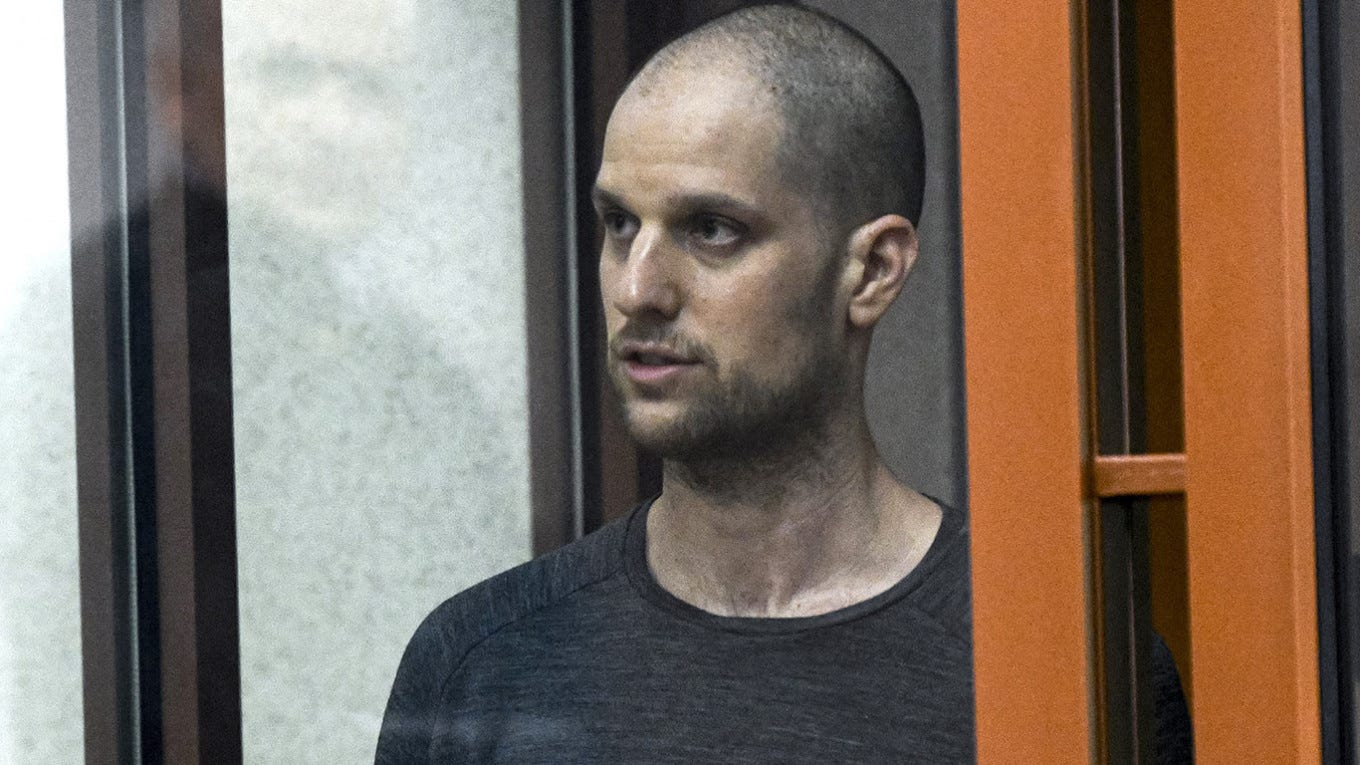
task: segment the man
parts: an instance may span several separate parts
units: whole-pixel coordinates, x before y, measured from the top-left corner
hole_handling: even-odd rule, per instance
[[[685,36],[656,55],[633,80],[611,114],[594,196],[604,233],[599,274],[609,337],[609,364],[629,431],[641,446],[663,458],[664,490],[658,498],[579,542],[473,587],[442,605],[421,625],[402,660],[379,741],[377,762],[570,763],[883,763],[972,761],[973,729],[968,550],[963,517],[900,483],[883,464],[870,437],[861,394],[871,333],[894,300],[915,260],[923,180],[922,130],[912,92],[887,60],[856,33],[812,11],[776,5],[737,11]]]

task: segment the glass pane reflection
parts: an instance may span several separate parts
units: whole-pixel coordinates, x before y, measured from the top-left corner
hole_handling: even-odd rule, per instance
[[[0,48],[0,90],[11,105],[20,105],[7,120],[0,155],[7,182],[0,186],[0,222],[7,234],[0,257],[0,470],[0,652],[0,763],[75,763],[83,761],[80,632],[74,422],[72,329],[63,19],[61,3],[15,3],[0,8],[0,27],[6,38]]]
[[[371,762],[380,721],[400,652],[419,621],[442,599],[530,556],[528,450],[516,11],[513,2],[225,1],[224,28],[244,747],[246,762]]]

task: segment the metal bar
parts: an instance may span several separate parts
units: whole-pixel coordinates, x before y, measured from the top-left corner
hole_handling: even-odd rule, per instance
[[[74,363],[85,760],[92,765],[123,765],[136,762],[139,737],[136,688],[134,570],[130,516],[130,459],[127,434],[129,393],[126,372],[124,207],[119,20],[117,4],[67,0],[65,7],[66,64],[73,299]]]
[[[981,763],[1090,763],[1094,753],[1092,622],[1089,613],[1087,502],[1083,466],[1088,455],[1082,297],[1078,195],[1072,168],[1079,152],[1074,122],[1074,22],[1070,5],[1039,0],[1017,0],[1008,3],[964,2],[957,9],[963,279],[978,758]]]
[[[1082,180],[1087,196],[1088,312],[1092,345],[1090,356],[1094,409],[1093,448],[1099,455],[1136,453],[1146,449],[1146,406],[1144,400],[1141,221],[1139,202],[1139,121],[1135,21],[1132,1],[1105,0],[1080,7],[1084,30],[1082,54],[1085,158]],[[1151,628],[1148,619],[1147,519],[1144,504],[1105,500],[1093,521],[1096,552],[1097,649],[1100,656],[1098,680],[1101,759],[1106,762],[1151,762],[1151,707],[1144,677]]]
[[[604,333],[597,272],[594,267],[598,245],[590,195],[609,108],[601,92],[610,86],[609,76],[617,77],[624,58],[622,50],[623,0],[572,0],[571,25],[573,168],[570,203],[577,268],[573,276],[575,307],[574,369],[583,469],[581,474],[582,534],[596,529],[608,519],[610,511],[621,512],[622,507],[631,503],[631,477],[635,471],[635,456],[610,403],[603,354]]]
[[[1152,696],[1148,691],[1152,632],[1150,626],[1147,510],[1145,501],[1126,498],[1102,500],[1097,521],[1098,551],[1096,569],[1102,596],[1099,625],[1104,725],[1102,761],[1109,763],[1156,762],[1152,739],[1155,713]]]
[[[1133,665],[1128,638],[1133,627],[1130,591],[1132,575],[1132,554],[1129,534],[1130,510],[1123,502],[1107,500],[1100,503],[1098,512],[1093,520],[1095,553],[1092,560],[1097,591],[1096,625],[1098,664],[1098,706],[1100,763],[1138,763],[1136,737],[1133,730],[1135,718],[1134,695],[1131,684]]]
[[[1347,266],[1347,254],[1360,250],[1360,230],[1356,190],[1360,175],[1356,138],[1359,112],[1353,102],[1354,88],[1360,87],[1360,58],[1352,52],[1360,31],[1360,11],[1351,4],[1325,0],[1305,0],[1303,7],[1304,127],[1306,140],[1314,462],[1322,760],[1326,762],[1354,762],[1357,756],[1355,713],[1355,595],[1352,500],[1356,490],[1357,461],[1351,453],[1357,427],[1352,366],[1356,320],[1357,271]]]
[[[157,545],[153,319],[150,289],[150,231],[148,210],[149,166],[148,127],[151,123],[148,90],[152,75],[146,65],[148,47],[141,3],[121,3],[120,7],[121,107],[121,148],[124,158],[125,312],[131,494],[131,530],[134,549],[135,646],[139,760],[155,762],[161,745],[162,725],[161,663]]]
[[[577,431],[578,408],[572,368],[575,318],[574,282],[579,265],[574,257],[572,195],[573,166],[569,161],[570,120],[569,9],[565,3],[547,3],[536,0],[519,0],[520,103],[523,207],[525,221],[525,270],[532,545],[535,556],[550,551],[579,536],[581,456]]]
[[[133,305],[135,367],[149,370],[136,391],[142,403],[134,412],[147,484],[137,495],[138,516],[151,541],[142,538],[141,569],[154,574],[143,597],[149,608],[138,616],[141,630],[158,636],[158,672],[143,671],[142,692],[159,703],[159,714],[145,713],[143,762],[238,763],[241,757],[239,661],[225,157],[220,3],[209,0],[157,0],[127,6],[123,26],[142,46],[127,51],[129,102],[138,106],[125,112],[129,151],[129,199],[133,201],[129,259],[142,301]]]
[[[1145,451],[1152,453],[1184,453],[1183,426],[1178,227],[1172,15],[1173,5],[1159,0],[1132,0],[1135,18],[1132,31],[1137,65],[1136,90],[1137,103],[1136,123],[1140,274],[1132,274],[1130,281],[1140,286],[1142,371],[1138,380],[1145,420]],[[1193,669],[1190,663],[1185,548],[1184,495],[1161,495],[1146,501],[1148,538],[1148,575],[1151,623],[1172,648],[1181,678],[1188,681]]]
[[[1290,0],[1266,3],[1231,0],[1213,4],[1177,3],[1174,18],[1184,354],[1187,523],[1196,756],[1207,762],[1318,762],[1320,730],[1307,259],[1300,7]]]
[[[1334,235],[1329,240],[1333,249],[1333,268],[1344,276],[1339,280],[1349,303],[1334,332],[1337,338],[1345,337],[1343,348],[1332,356],[1339,361],[1360,358],[1360,268],[1353,267],[1360,252],[1360,7],[1356,3],[1326,0],[1326,8],[1333,13],[1334,24],[1323,23],[1325,49],[1329,51],[1330,72],[1326,75],[1336,112],[1334,120],[1328,120],[1337,127],[1329,144],[1337,170],[1333,178],[1338,185]],[[1338,624],[1347,646],[1339,656],[1339,677],[1346,678],[1349,694],[1343,697],[1341,712],[1347,745],[1344,756],[1360,757],[1360,724],[1356,723],[1360,708],[1360,688],[1360,589],[1360,533],[1355,530],[1357,510],[1352,503],[1360,493],[1360,458],[1353,449],[1360,444],[1360,406],[1348,406],[1334,424],[1343,441],[1336,460],[1337,480],[1345,489],[1337,494],[1337,507],[1346,508],[1335,516],[1336,529],[1345,529],[1347,538],[1338,542],[1337,557],[1345,563],[1339,577],[1346,589],[1337,599],[1343,603]],[[1338,363],[1334,375],[1348,381],[1346,398],[1353,401],[1360,383],[1360,376],[1353,372],[1354,367]]]
[[[1133,430],[1137,418],[1131,402],[1131,348],[1129,312],[1129,272],[1137,257],[1136,243],[1129,239],[1136,226],[1136,211],[1128,207],[1137,196],[1129,186],[1126,151],[1128,140],[1126,77],[1119,0],[1106,0],[1086,6],[1084,52],[1086,165],[1083,179],[1087,194],[1087,226],[1090,279],[1096,448],[1099,454],[1125,454],[1137,451]]]
[[[1344,274],[1330,262],[1328,244],[1332,237],[1327,228],[1329,208],[1337,202],[1328,189],[1329,170],[1325,153],[1326,109],[1323,93],[1322,32],[1318,0],[1303,0],[1302,9],[1304,113],[1308,195],[1308,249],[1310,293],[1310,326],[1317,586],[1318,594],[1320,735],[1322,762],[1342,762],[1341,752],[1345,747],[1341,713],[1345,641],[1338,624],[1345,616],[1344,583],[1339,579],[1346,568],[1344,555],[1338,556],[1337,538],[1345,538],[1346,526],[1335,523],[1346,515],[1346,506],[1333,501],[1333,495],[1346,496],[1345,481],[1338,481],[1334,459],[1344,465],[1345,432],[1336,426],[1344,422],[1348,402],[1344,395],[1332,397],[1333,376],[1340,392],[1346,391],[1344,370],[1333,371],[1332,353],[1344,350],[1344,336],[1334,339],[1336,324],[1344,325]]]
[[[1186,465],[1184,454],[1149,454],[1136,455],[1098,456],[1093,460],[1092,483],[1095,496],[1105,498],[1132,496],[1176,495],[1184,494]]]

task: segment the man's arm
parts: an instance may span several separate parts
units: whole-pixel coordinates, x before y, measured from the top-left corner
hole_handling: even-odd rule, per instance
[[[441,607],[429,615],[416,631],[402,657],[389,699],[380,732],[375,760],[376,765],[408,765],[428,762],[440,692],[448,671],[449,648],[444,629]]]

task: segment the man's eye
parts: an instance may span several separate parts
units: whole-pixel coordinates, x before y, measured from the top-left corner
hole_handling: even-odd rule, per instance
[[[723,247],[733,245],[740,239],[742,232],[740,227],[735,223],[720,217],[707,215],[696,218],[691,227],[690,236],[697,244],[707,247]]]
[[[612,210],[601,213],[601,220],[606,232],[611,238],[622,239],[630,239],[636,232],[636,221],[630,216],[624,213]]]

